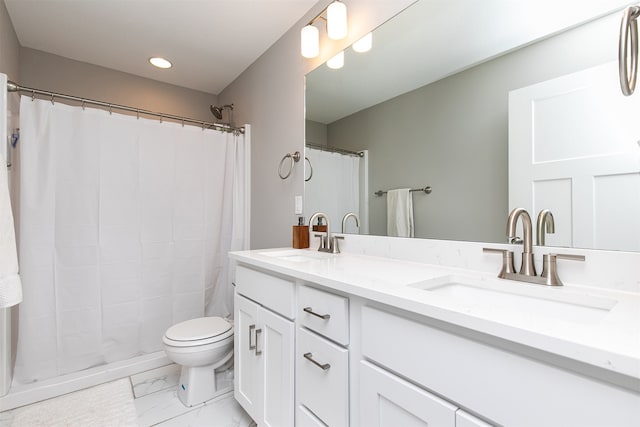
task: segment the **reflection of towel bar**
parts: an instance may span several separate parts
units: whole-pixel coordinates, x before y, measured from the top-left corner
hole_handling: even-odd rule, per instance
[[[410,192],[422,191],[426,194],[430,194],[432,192],[432,188],[429,186],[427,186],[423,188],[414,189],[410,189]],[[379,190],[374,193],[377,196],[381,196],[388,193],[385,191]]]

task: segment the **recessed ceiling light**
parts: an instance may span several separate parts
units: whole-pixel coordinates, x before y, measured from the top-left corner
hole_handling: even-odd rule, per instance
[[[173,64],[169,61],[163,58],[159,57],[153,57],[149,59],[149,62],[156,67],[164,69],[171,68]]]

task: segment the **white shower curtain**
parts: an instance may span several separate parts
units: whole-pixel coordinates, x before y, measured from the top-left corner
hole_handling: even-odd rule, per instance
[[[27,383],[163,349],[161,339],[165,329],[176,322],[204,315],[229,315],[232,310],[232,294],[228,277],[227,251],[248,247],[248,137],[169,122],[128,116],[95,109],[75,107],[23,97],[20,108],[21,146],[20,237],[19,252],[24,288],[24,301],[20,308],[18,349],[15,378],[19,383]]]
[[[346,213],[353,212],[360,216],[359,202],[360,198],[359,191],[359,170],[360,158],[356,156],[324,151],[308,147],[305,150],[305,154],[309,159],[313,169],[313,174],[310,180],[305,183],[305,203],[304,210],[307,221],[313,213],[320,211],[326,213],[330,219],[332,232],[341,232],[341,220]],[[358,229],[352,219],[348,224],[348,232],[357,233]]]

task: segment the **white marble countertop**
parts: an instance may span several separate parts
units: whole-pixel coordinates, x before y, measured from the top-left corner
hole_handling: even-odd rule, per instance
[[[279,249],[231,252],[230,257],[236,261],[300,279],[452,324],[575,360],[636,379],[640,379],[640,298],[639,294],[568,284],[561,287],[550,287],[500,279],[488,273],[385,258],[344,253],[336,255],[319,253],[313,250]],[[432,283],[451,281],[490,291],[487,298],[471,299],[427,290]],[[535,304],[541,300],[545,308],[540,311]],[[514,302],[508,298],[514,294],[522,297]],[[506,293],[507,302],[499,302]],[[558,304],[545,304],[555,300]]]

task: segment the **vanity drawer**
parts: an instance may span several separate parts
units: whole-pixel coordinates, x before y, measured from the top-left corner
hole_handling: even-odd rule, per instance
[[[275,276],[239,265],[236,269],[236,291],[240,294],[259,303],[265,307],[280,314],[289,319],[294,319],[295,315],[295,284],[293,280]]]
[[[302,405],[298,405],[296,412],[296,427],[326,427],[326,425],[321,421],[306,408]]]
[[[298,317],[302,325],[342,345],[348,345],[349,341],[349,302],[347,298],[306,286],[300,286],[299,291]]]
[[[330,426],[347,426],[349,422],[348,350],[337,345],[303,328],[299,328],[296,355],[296,367],[297,391],[299,398],[299,403],[305,406],[323,422]]]

